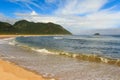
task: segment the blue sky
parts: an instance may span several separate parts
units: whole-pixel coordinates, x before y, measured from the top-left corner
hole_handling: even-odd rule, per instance
[[[110,33],[116,33],[115,29],[116,30],[118,30],[120,28],[120,0],[0,0],[0,21],[6,21],[12,23],[14,23],[16,20],[25,19],[29,21],[40,22],[53,22],[59,24],[63,26],[70,31],[75,34],[83,34],[96,32],[103,31]],[[117,34],[119,34],[120,32],[118,31]],[[107,31],[107,30],[111,30],[112,31]]]

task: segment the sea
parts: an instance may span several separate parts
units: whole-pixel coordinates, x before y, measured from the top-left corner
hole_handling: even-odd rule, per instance
[[[57,36],[20,36],[13,39],[3,40],[0,44],[0,54],[2,59],[8,60],[17,64],[23,67],[34,71],[44,76],[45,77],[55,78],[59,80],[120,80],[120,36],[118,35],[101,35],[97,36],[93,35],[69,35],[61,36],[55,35]]]

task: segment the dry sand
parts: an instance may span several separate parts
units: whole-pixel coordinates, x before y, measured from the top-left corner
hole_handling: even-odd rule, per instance
[[[6,61],[0,60],[0,80],[46,80],[42,78],[43,77],[32,72],[26,70],[16,65]]]
[[[16,37],[20,35],[0,35],[0,39],[7,38]]]

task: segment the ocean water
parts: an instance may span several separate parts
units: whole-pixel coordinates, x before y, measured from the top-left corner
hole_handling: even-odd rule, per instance
[[[113,36],[49,36],[33,37],[18,37],[17,36],[16,41],[27,46],[37,49],[37,51],[46,51],[47,53],[47,49],[49,51],[61,52],[64,52],[68,54],[76,54],[80,55],[78,54],[87,55],[94,55],[108,58],[115,59],[120,59],[120,36],[115,35]]]
[[[36,36],[32,37],[18,37],[14,39],[10,40],[0,40],[0,58],[13,62],[21,66],[34,71],[44,76],[45,77],[56,78],[59,80],[120,80],[120,66],[119,68],[120,63],[119,58],[120,60],[120,45],[119,47],[120,41],[120,37],[118,36]],[[107,64],[104,63],[109,63]]]

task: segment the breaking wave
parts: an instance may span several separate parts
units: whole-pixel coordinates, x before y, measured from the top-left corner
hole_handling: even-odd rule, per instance
[[[38,52],[38,53],[45,54],[49,54],[60,55],[69,57],[74,58],[80,60],[88,61],[92,62],[103,63],[114,65],[120,66],[120,59],[114,59],[102,56],[94,54],[88,54],[80,53],[82,54],[78,53],[80,54],[76,53],[72,53],[63,51],[51,50],[49,50],[45,48],[40,49],[40,48],[29,46],[22,43],[17,42],[14,40],[8,44],[16,46],[18,46],[22,48],[27,49]]]

